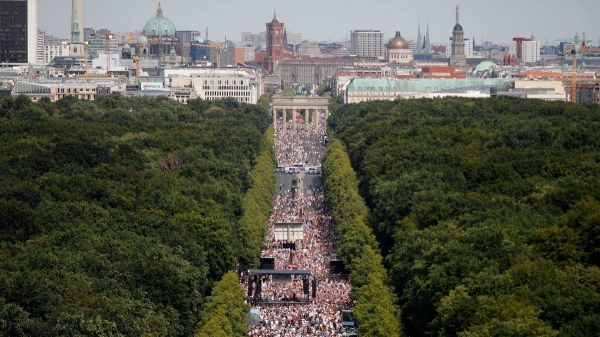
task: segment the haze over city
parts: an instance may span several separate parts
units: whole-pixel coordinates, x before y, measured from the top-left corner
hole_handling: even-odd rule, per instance
[[[170,18],[179,30],[198,30],[204,33],[207,26],[211,38],[239,40],[241,31],[253,31],[264,30],[264,23],[268,21],[276,10],[278,18],[291,30],[302,33],[305,39],[338,41],[346,39],[352,29],[378,29],[383,31],[386,37],[392,37],[396,28],[409,38],[416,38],[419,19],[422,25],[429,21],[432,41],[443,42],[449,39],[454,21],[454,7],[459,4],[461,11],[461,23],[465,29],[465,37],[500,43],[509,41],[515,36],[529,36],[533,31],[539,40],[553,44],[557,38],[572,38],[575,32],[585,32],[594,45],[598,43],[600,24],[596,14],[600,12],[600,1],[590,0],[574,0],[569,2],[554,0],[531,0],[527,1],[509,0],[498,2],[471,0],[449,0],[407,1],[378,0],[368,2],[355,0],[311,1],[263,1],[225,0],[217,2],[200,2],[192,0],[162,0],[164,16]],[[155,14],[158,1],[140,0],[107,0],[103,1],[85,1],[84,27],[105,28],[115,31],[131,31],[140,30],[146,21]],[[69,38],[70,31],[71,0],[39,1],[39,28],[63,38]]]

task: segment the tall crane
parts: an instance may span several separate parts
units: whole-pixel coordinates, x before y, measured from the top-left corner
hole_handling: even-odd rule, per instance
[[[572,59],[572,68],[571,89],[571,102],[576,104],[577,100],[577,62],[576,57],[577,53],[575,49],[571,49]]]
[[[110,68],[111,62],[111,40],[114,38],[114,34],[113,34],[109,32],[108,33],[102,34],[93,34],[90,36],[104,38],[107,46],[106,52],[107,50],[107,75],[110,76],[111,70],[110,71],[111,67]]]

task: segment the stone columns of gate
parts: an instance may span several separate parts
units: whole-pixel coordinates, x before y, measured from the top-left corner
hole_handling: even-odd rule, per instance
[[[282,127],[282,133],[286,133],[287,119],[287,111],[284,107],[284,109],[282,109],[282,118],[283,122]]]
[[[309,127],[309,119],[310,109],[306,109],[303,111],[305,111],[304,115],[305,121],[305,128],[308,133]]]

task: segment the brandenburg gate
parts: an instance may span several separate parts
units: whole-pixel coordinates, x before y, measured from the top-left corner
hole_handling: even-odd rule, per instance
[[[282,111],[283,129],[282,129],[284,133],[286,129],[287,119],[287,111],[292,111],[292,117],[291,119],[293,131],[296,131],[296,123],[295,112],[300,112],[304,109],[304,118],[306,131],[309,126],[310,113],[312,110],[312,118],[316,131],[319,127],[319,113],[324,113],[325,122],[327,121],[329,113],[329,103],[327,98],[323,97],[314,97],[298,96],[290,97],[274,96],[272,99],[272,106],[273,122],[276,126],[278,111]]]

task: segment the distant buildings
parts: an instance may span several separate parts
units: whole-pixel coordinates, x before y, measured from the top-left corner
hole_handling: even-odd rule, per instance
[[[54,102],[66,97],[75,97],[81,100],[94,100],[103,95],[107,95],[113,92],[119,91],[119,87],[123,84],[121,80],[116,78],[110,79],[89,79],[54,78],[50,79],[42,79],[21,81],[16,83],[11,93],[12,96],[27,95],[32,101],[36,102],[43,98],[47,98]]]
[[[355,78],[346,86],[346,90],[344,94],[344,103],[355,103],[378,100],[388,100],[392,101],[397,99],[414,98],[430,98],[448,96],[483,97],[489,97],[491,88],[502,87],[509,84],[510,81],[506,79],[477,79],[473,78],[465,79],[413,79],[409,80],[388,78]]]
[[[509,50],[508,55],[515,56],[516,62],[533,63],[537,62],[541,60],[540,51],[542,46],[540,41],[536,41],[535,36],[532,34],[531,38],[515,37],[509,44]],[[504,64],[507,64],[506,60]]]
[[[290,30],[286,30],[285,33],[286,33],[287,43],[289,45],[297,45],[302,43],[302,33],[298,32],[294,32]]]
[[[456,23],[453,29],[451,46],[451,51],[449,63],[452,66],[465,66],[467,62],[466,61],[465,47],[464,34],[463,28],[460,24],[459,19],[459,8],[457,5],[456,10]]]
[[[199,98],[205,100],[213,100],[231,97],[240,102],[252,104],[256,104],[260,96],[263,93],[260,75],[255,70],[249,69],[222,69],[198,68],[194,69],[184,68],[178,69],[166,69],[164,78],[170,92],[170,97],[180,102],[185,103],[190,99]]]
[[[283,60],[278,63],[277,72],[281,77],[282,85],[287,86],[301,85],[311,88],[316,87],[328,81],[338,69],[345,67],[351,67],[355,64],[353,60],[339,60],[322,58],[324,59],[308,60]]]
[[[266,50],[267,54],[263,61],[263,67],[267,72],[272,74],[274,69],[274,64],[282,60],[283,60],[284,46],[283,48],[283,44],[284,24],[279,22],[276,17],[275,13],[273,19],[270,23],[266,23],[266,33],[267,43]]]
[[[247,31],[243,31],[241,34],[241,46],[251,46],[259,50],[266,48],[266,31],[254,32]]]
[[[303,41],[300,45],[298,49],[298,54],[303,55],[320,55],[321,53],[321,49],[319,45],[316,41]]]
[[[35,64],[38,60],[38,38],[37,15],[37,0],[0,0],[0,18],[1,22],[0,37],[0,63],[30,63]]]
[[[474,58],[473,41],[469,39],[463,39],[464,51],[464,55],[466,59],[473,58]],[[446,41],[446,46],[445,53],[446,57],[451,58],[452,56],[452,50],[453,38],[451,38],[450,41]]]
[[[400,30],[397,30],[394,38],[391,39],[386,46],[386,58],[390,63],[407,64],[411,63],[413,59],[413,52],[409,48],[408,43],[405,39],[401,37],[401,33]]]
[[[352,54],[359,57],[374,58],[384,58],[384,53],[383,42],[384,36],[382,32],[378,30],[356,30],[351,32],[351,50]]]

